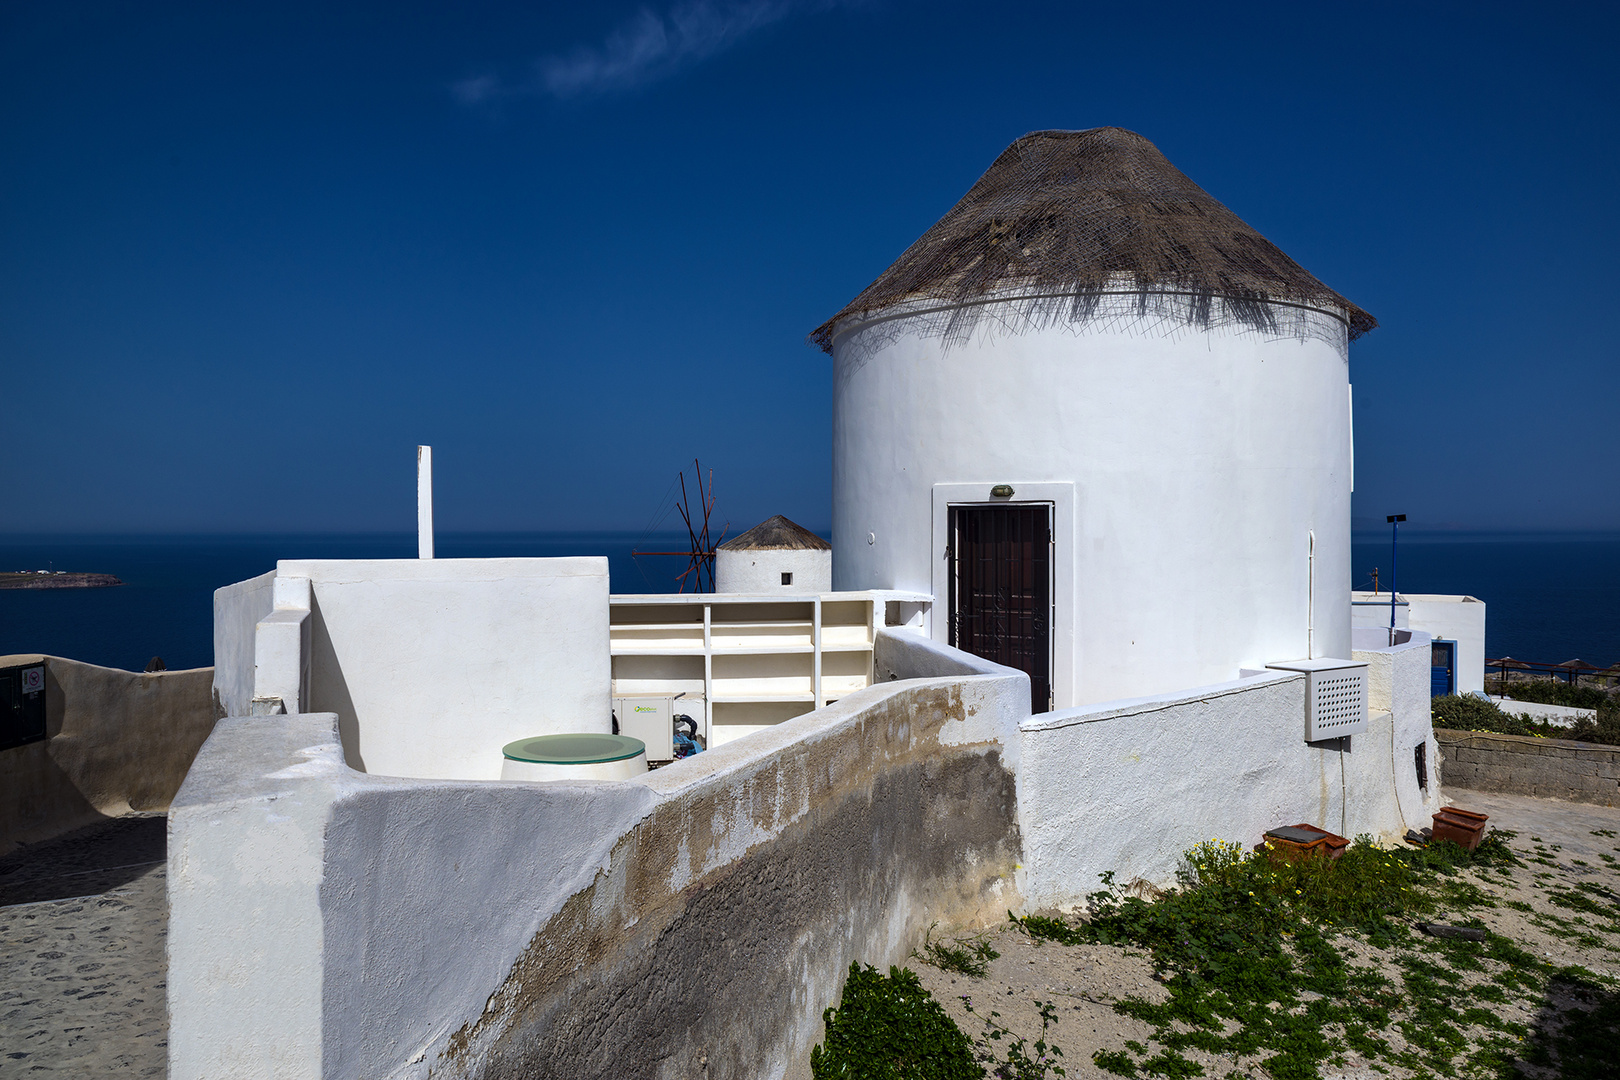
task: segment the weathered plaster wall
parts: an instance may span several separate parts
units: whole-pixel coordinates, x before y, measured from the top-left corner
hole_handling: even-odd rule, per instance
[[[1443,757],[1441,771],[1447,786],[1486,792],[1497,792],[1610,806],[1620,805],[1620,747],[1563,740],[1450,730],[1436,730]]]
[[[1304,676],[1271,674],[1175,693],[1039,715],[1023,723],[1020,814],[1026,852],[1025,900],[1031,907],[1073,908],[1099,887],[1099,874],[1112,870],[1121,884],[1139,878],[1159,886],[1171,882],[1185,850],[1212,838],[1253,845],[1269,827],[1306,822],[1352,837],[1364,832],[1387,840],[1428,822],[1419,798],[1408,815],[1398,790],[1406,773],[1417,790],[1408,740],[1414,723],[1427,724],[1427,698],[1415,715],[1407,703],[1414,661],[1398,668],[1399,658],[1386,662],[1383,698],[1373,693],[1368,732],[1315,744],[1303,741]],[[1391,715],[1390,699],[1404,712]]]
[[[139,674],[55,657],[29,654],[0,657],[0,666],[46,663],[47,740],[0,751],[0,852],[22,842],[33,842],[134,810],[166,810],[216,719],[211,698],[212,668]]]
[[[1027,709],[1027,685],[1017,673],[883,684],[788,723],[630,781],[581,785],[432,781],[361,775],[341,763],[330,715],[223,720],[171,813],[171,1076],[479,1077],[799,1076],[850,961],[900,961],[931,922],[993,921],[1020,904],[1013,875],[1021,856],[1015,780],[1005,754]],[[293,870],[269,881],[282,861]]]

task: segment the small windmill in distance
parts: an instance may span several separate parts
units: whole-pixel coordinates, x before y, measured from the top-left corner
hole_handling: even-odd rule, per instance
[[[632,556],[688,556],[688,567],[675,578],[680,583],[677,592],[683,593],[690,584],[694,593],[713,592],[716,550],[729,529],[729,522],[722,526],[719,537],[711,538],[711,518],[716,504],[712,468],[709,473],[706,487],[700,462],[694,458],[695,484],[699,498],[700,521],[692,508],[683,470],[678,476],[680,498],[673,508],[682,516],[689,538],[689,548],[685,551],[632,551]]]

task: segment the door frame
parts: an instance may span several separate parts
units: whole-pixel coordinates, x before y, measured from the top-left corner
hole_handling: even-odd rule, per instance
[[[950,546],[950,509],[954,506],[1044,504],[1050,505],[1053,536],[1051,595],[1051,664],[1052,708],[1056,710],[1075,706],[1078,686],[1076,575],[1075,571],[1076,501],[1075,483],[1069,482],[1000,480],[977,483],[939,483],[932,487],[931,589],[936,609],[928,622],[931,639],[949,645]],[[1010,499],[991,496],[991,487],[1006,483],[1015,490]]]

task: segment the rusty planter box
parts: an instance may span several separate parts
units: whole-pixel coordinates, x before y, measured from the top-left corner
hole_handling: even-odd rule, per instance
[[[1306,858],[1325,857],[1331,860],[1337,860],[1349,846],[1350,840],[1309,824],[1303,823],[1267,831],[1262,842],[1255,850],[1269,852],[1273,858],[1285,861],[1298,861]]]
[[[1481,841],[1488,816],[1454,807],[1447,807],[1433,815],[1432,841],[1452,840],[1470,852],[1474,851]]]

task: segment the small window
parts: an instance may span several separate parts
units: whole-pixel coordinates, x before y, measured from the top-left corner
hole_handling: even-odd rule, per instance
[[[781,572],[781,584],[785,586],[790,586],[792,583],[793,574],[790,572]]]
[[[1426,743],[1421,743],[1414,747],[1414,762],[1418,784],[1421,790],[1427,790],[1428,784],[1428,773],[1426,759]]]

